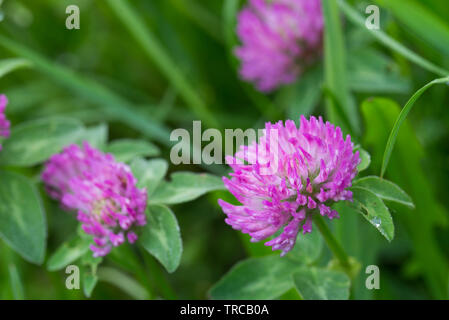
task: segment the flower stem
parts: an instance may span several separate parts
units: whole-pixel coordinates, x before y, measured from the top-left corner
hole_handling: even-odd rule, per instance
[[[350,263],[348,255],[346,253],[332,233],[324,220],[319,214],[314,214],[314,221],[329,248],[333,254],[338,260],[340,264],[347,272],[349,275],[350,269]]]

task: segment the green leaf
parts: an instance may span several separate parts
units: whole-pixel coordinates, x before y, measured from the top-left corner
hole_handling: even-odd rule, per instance
[[[162,205],[150,205],[147,210],[147,223],[139,240],[143,247],[151,254],[171,273],[175,271],[179,265],[182,253],[182,243],[179,225],[175,216],[171,210],[167,207]]]
[[[140,140],[125,139],[121,139],[110,143],[107,147],[105,151],[114,155],[117,161],[122,162],[127,162],[131,160],[136,157],[143,156],[155,156],[159,155],[160,151],[158,147],[148,141]]]
[[[82,275],[82,281],[83,291],[86,297],[91,297],[93,291],[98,281],[98,277],[97,276],[92,274],[91,272],[86,270]]]
[[[350,52],[351,59],[348,61],[349,85],[352,90],[360,92],[365,92],[374,93],[378,92],[387,93],[408,93],[411,86],[411,81],[407,78],[400,75],[397,65],[395,65],[393,61],[374,49],[364,49],[354,50]]]
[[[13,58],[9,59],[6,59],[0,60],[0,78],[13,71],[18,69],[31,66],[31,64],[28,60],[20,58]]]
[[[13,128],[10,138],[5,141],[3,145],[4,148],[0,155],[0,162],[2,165],[25,166],[32,166],[40,163],[46,160],[52,155],[62,150],[65,145],[76,142],[83,130],[82,124],[77,120],[65,118],[46,118],[23,123]]]
[[[224,184],[220,178],[209,174],[199,174],[187,172],[176,172],[171,175],[171,181],[169,182],[164,181],[156,190],[149,200],[149,201],[153,203],[176,204],[191,201],[211,191],[220,190],[224,190]]]
[[[212,299],[224,300],[233,299],[238,300],[247,299],[256,300],[277,298],[293,287],[291,275],[303,265],[294,260],[276,255],[271,255],[263,257],[247,259],[238,263],[217,283],[211,288],[210,295]]]
[[[367,189],[356,186],[351,188],[353,193],[354,203],[355,208],[361,213],[363,217],[373,225],[388,241],[392,241],[394,237],[394,226],[392,218],[387,208],[380,198],[375,194]]]
[[[417,99],[429,88],[435,84],[449,84],[449,76],[444,78],[436,79],[430,82],[421,88],[409,99],[404,107],[401,111],[394,125],[389,137],[385,148],[382,166],[381,171],[381,177],[383,177],[389,162],[397,137],[400,128]]]
[[[131,162],[130,166],[132,171],[134,175],[138,181],[137,188],[146,188],[148,196],[150,197],[163,179],[168,169],[168,163],[163,159],[153,159],[148,161],[141,158],[136,158]]]
[[[317,260],[322,252],[323,244],[322,238],[318,230],[317,231],[315,227],[310,234],[303,235],[302,233],[298,234],[298,237],[295,245],[293,249],[287,254],[288,258],[295,260],[303,264],[311,264]]]
[[[360,132],[360,122],[353,98],[350,93],[348,86],[348,77],[346,71],[346,56],[344,38],[337,4],[335,0],[329,1],[322,1],[322,5],[325,29],[324,32],[324,48],[325,84],[335,97],[337,104],[331,99],[327,99],[327,112],[330,121],[342,128],[344,132],[352,133],[356,133]],[[349,122],[349,129],[344,120],[340,114]]]
[[[418,269],[433,297],[439,299],[447,299],[447,292],[444,284],[449,276],[448,260],[435,235],[435,229],[447,224],[448,213],[435,195],[429,175],[440,174],[439,168],[423,167],[422,161],[426,154],[411,125],[406,120],[399,133],[395,151],[391,157],[390,165],[391,169],[387,173],[389,179],[402,187],[412,198],[416,207],[413,211],[402,205],[391,203],[390,206],[402,213],[396,216],[404,226],[408,236],[412,242],[411,249],[412,259],[418,262]],[[382,156],[389,133],[400,112],[400,106],[391,99],[379,98],[365,100],[361,109],[364,115],[366,132],[363,143],[372,150],[372,166],[376,169],[380,169],[382,162]]]
[[[18,174],[0,170],[0,236],[16,251],[25,259],[36,264],[40,264],[44,261],[47,234],[45,214],[39,195],[34,185],[25,177]]]
[[[25,299],[24,290],[23,284],[19,273],[15,264],[11,263],[8,268],[9,274],[9,278],[12,290],[14,300],[23,300]]]
[[[349,298],[350,280],[347,275],[342,272],[331,270],[322,269],[310,267],[304,267],[293,274],[293,280],[297,290],[305,300],[346,300]]]
[[[361,146],[356,146],[354,149],[354,151],[359,151],[359,155],[361,159],[361,161],[359,165],[357,167],[358,172],[360,172],[367,169],[369,166],[371,162],[371,157],[369,153],[365,150],[360,147]]]
[[[108,138],[108,128],[107,124],[99,124],[99,125],[91,127],[84,129],[81,135],[77,140],[81,143],[85,141],[86,141],[93,147],[99,149],[104,149],[106,145]]]
[[[376,176],[367,176],[354,181],[353,185],[367,189],[376,194],[380,198],[384,200],[392,201],[400,203],[405,205],[411,208],[414,208],[414,205],[410,196],[405,193],[400,187],[390,181],[380,178]]]
[[[50,257],[47,262],[47,269],[50,271],[56,271],[62,269],[78,259],[82,256],[89,251],[89,245],[93,242],[88,238],[84,238],[76,237],[71,240],[62,244]]]
[[[337,0],[340,7],[342,11],[347,17],[350,21],[357,25],[365,30],[375,38],[382,44],[387,47],[396,52],[410,61],[433,73],[437,74],[441,76],[445,76],[449,75],[449,71],[446,70],[426,60],[420,56],[416,54],[404,46],[400,43],[389,36],[381,30],[371,30],[366,28],[365,23],[365,17],[360,15],[356,10],[349,5],[343,0]],[[326,3],[327,1],[323,2]]]

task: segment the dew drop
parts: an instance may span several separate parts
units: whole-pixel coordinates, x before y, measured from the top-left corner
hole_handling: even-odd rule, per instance
[[[381,225],[381,219],[378,217],[374,217],[371,221],[377,228]]]

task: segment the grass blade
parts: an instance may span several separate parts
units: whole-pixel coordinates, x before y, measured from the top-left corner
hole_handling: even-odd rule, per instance
[[[365,19],[355,10],[343,0],[338,0],[338,3],[342,11],[347,17],[351,21],[355,24],[365,29],[382,44],[404,57],[410,61],[418,65],[427,70],[440,76],[445,76],[449,75],[449,71],[446,70],[430,62],[418,55],[413,52],[389,36],[381,30],[372,30],[366,29],[365,24]],[[427,32],[429,30],[423,29]]]
[[[116,119],[125,123],[131,127],[140,131],[149,138],[153,138],[164,145],[171,145],[169,140],[170,132],[167,128],[160,124],[136,111],[131,104],[105,87],[96,82],[78,75],[69,69],[61,65],[53,63],[44,57],[28,48],[0,34],[0,45],[14,53],[31,61],[34,65],[35,69],[51,77],[59,84],[64,86],[95,104],[101,106],[106,114]]]
[[[140,17],[126,1],[120,0],[108,0],[107,2],[116,15],[121,21],[135,39],[142,47],[145,53],[161,70],[161,71],[169,80],[186,102],[193,112],[203,120],[207,126],[216,128],[220,126],[216,120],[206,107],[202,100],[193,88],[189,84],[163,47],[145,25],[143,21]]]
[[[326,86],[335,96],[338,102],[338,105],[330,99],[327,100],[327,111],[331,121],[343,127],[344,131],[360,133],[360,123],[355,104],[350,94],[348,87],[346,71],[346,63],[344,42],[344,38],[341,26],[336,0],[322,1],[323,14],[325,22],[324,43],[325,82]],[[342,112],[349,121],[350,128],[345,128],[338,114],[337,108],[340,106]]]
[[[13,58],[9,59],[5,59],[0,61],[0,78],[11,72],[21,68],[28,67],[32,66],[31,65],[31,64],[28,60],[20,58]]]
[[[397,137],[400,128],[417,99],[424,93],[427,89],[436,84],[442,84],[444,83],[449,84],[449,77],[436,79],[430,82],[417,91],[408,101],[404,107],[401,111],[397,119],[389,136],[384,153],[380,176],[383,177],[389,162]]]

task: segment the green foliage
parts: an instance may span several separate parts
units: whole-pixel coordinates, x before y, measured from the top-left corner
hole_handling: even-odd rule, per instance
[[[449,11],[446,0],[375,0],[381,7],[381,29],[369,31],[365,26],[365,2],[334,0],[322,1],[325,26],[323,58],[306,68],[297,81],[270,94],[261,93],[239,76],[240,63],[233,52],[240,42],[236,34],[237,14],[248,0],[80,1],[81,30],[64,29],[65,5],[57,1],[44,0],[38,2],[18,0],[1,4],[0,45],[0,75],[4,95],[10,100],[5,113],[12,124],[10,139],[1,138],[0,171],[0,299],[80,299],[84,298],[105,299],[205,299],[367,299],[448,298],[448,208],[449,171],[447,166],[449,125],[447,86],[432,86],[448,83]],[[226,218],[216,201],[218,197],[235,202],[218,175],[227,172],[224,165],[208,166],[187,165],[173,166],[168,159],[171,128],[191,128],[192,120],[201,120],[207,128],[259,128],[267,121],[298,119],[301,114],[320,116],[342,127],[345,134],[349,132],[362,160],[352,187],[354,202],[340,201],[332,206],[341,219],[323,220],[330,239],[320,236],[316,222],[312,234],[298,234],[296,246],[284,258],[261,242],[250,243],[249,236],[233,230],[222,221]],[[73,212],[66,212],[47,195],[40,179],[44,161],[67,145],[85,141],[127,163],[141,188],[148,192],[147,226],[135,229],[139,237],[136,243],[117,246],[105,258],[94,258],[89,247],[93,239],[81,230]],[[63,268],[70,264],[80,266],[82,291],[67,291]],[[365,268],[374,264],[381,269],[381,289],[367,290]],[[345,260],[334,256],[340,250]],[[34,21],[27,25],[27,13]]]
[[[432,190],[427,171],[423,169],[421,162],[424,152],[417,138],[410,125],[405,121],[397,137],[396,151],[391,154],[390,169],[387,173],[388,177],[403,188],[413,199],[416,209],[410,210],[401,205],[397,209],[401,214],[397,216],[406,228],[412,242],[412,251],[419,271],[424,277],[431,290],[434,297],[445,298],[447,293],[443,285],[448,276],[448,266],[446,260],[437,243],[433,232],[434,226],[446,223],[447,213],[439,204]],[[372,160],[376,168],[380,168],[382,161],[381,155],[383,151],[390,132],[399,114],[399,106],[389,99],[377,98],[368,100],[363,103],[362,108],[367,130],[365,137],[365,144],[372,150],[371,154],[377,156]]]
[[[160,151],[158,147],[148,141],[140,140],[120,139],[122,140],[115,140],[109,144],[105,151],[114,155],[116,160],[120,162],[127,162],[135,158],[135,157],[144,156],[150,157],[159,155]]]
[[[0,237],[21,255],[25,259],[36,264],[42,264],[45,254],[47,232],[45,215],[41,200],[34,184],[27,178],[18,174],[6,171],[0,171]]]
[[[210,296],[214,299],[218,299],[222,300],[229,299],[273,299],[278,297],[293,287],[292,274],[302,266],[298,262],[287,257],[271,256],[257,258],[253,258],[240,262],[229,271],[210,291]]]
[[[47,269],[50,271],[56,271],[66,267],[68,265],[77,260],[89,251],[89,246],[91,243],[91,239],[87,238],[82,238],[77,236],[69,241],[63,243],[50,257],[47,262]]]
[[[316,268],[304,268],[304,267],[293,274],[293,280],[296,288],[302,297],[307,300],[347,300],[349,297],[349,293],[350,281],[347,275],[342,272]]]
[[[308,269],[310,265],[316,262],[322,251],[323,244],[319,233],[316,230],[307,236],[299,235],[297,240],[297,244],[293,250],[284,257],[280,257],[278,254],[244,260],[235,265],[219,282],[214,285],[210,291],[210,296],[214,299],[272,299],[277,298],[294,287],[292,275],[296,272],[304,268]]]
[[[162,265],[166,268],[168,272],[174,272],[179,265],[182,252],[182,243],[180,231],[176,217],[168,207],[161,205],[150,205],[147,211],[147,223],[139,241],[146,250],[157,258]]]
[[[401,189],[395,184],[387,180],[380,178],[376,176],[368,176],[356,180],[353,184],[354,186],[369,190],[381,199],[400,203],[405,205],[411,208],[415,208],[411,198]]]
[[[353,194],[355,207],[369,223],[373,225],[388,241],[392,241],[394,237],[394,226],[392,218],[388,209],[379,197],[368,189],[362,187],[356,186],[351,188]]]
[[[435,84],[449,83],[449,76],[444,78],[436,79],[427,84],[416,92],[409,100],[401,111],[397,119],[389,137],[386,145],[381,171],[381,176],[383,176],[385,172],[395,144],[399,130],[413,106],[416,101],[427,89]]]
[[[149,200],[153,203],[176,204],[194,200],[208,192],[225,189],[222,180],[218,177],[207,174],[198,174],[187,172],[178,172],[171,175],[171,181],[167,182],[167,181],[162,182],[159,188],[152,195]]]
[[[23,166],[30,166],[41,163],[46,160],[52,155],[62,150],[63,147],[77,140],[81,133],[83,128],[82,123],[74,119],[58,118],[48,118],[27,122],[13,128],[10,138],[4,142],[4,148],[0,155],[0,164],[4,165]]]
[[[18,58],[12,58],[10,59],[6,59],[0,60],[0,78],[13,71],[22,68],[31,66],[30,65],[30,64],[26,59]]]

